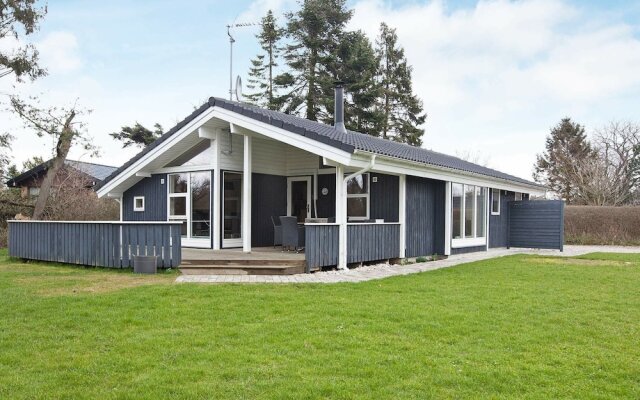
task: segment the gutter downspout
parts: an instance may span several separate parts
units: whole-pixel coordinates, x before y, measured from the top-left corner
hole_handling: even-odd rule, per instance
[[[347,209],[346,205],[347,193],[347,185],[348,181],[355,177],[371,170],[375,165],[376,154],[373,154],[368,165],[360,170],[344,177],[342,184],[342,189],[339,194],[341,203],[339,219],[336,220],[339,221],[339,248],[338,269],[343,270],[347,270]]]

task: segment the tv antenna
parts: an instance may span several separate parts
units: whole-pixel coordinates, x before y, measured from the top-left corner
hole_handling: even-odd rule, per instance
[[[234,28],[249,27],[253,26],[260,25],[260,23],[235,23],[227,25],[227,33],[229,37],[230,51],[230,63],[229,86],[229,99],[233,100],[234,91],[233,84],[233,44],[235,43],[235,39],[232,35],[232,29]],[[241,80],[239,75],[236,81],[236,87],[235,92],[237,101],[240,101],[241,93]]]

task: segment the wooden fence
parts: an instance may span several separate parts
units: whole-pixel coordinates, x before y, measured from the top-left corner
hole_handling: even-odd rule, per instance
[[[354,263],[384,260],[400,257],[400,223],[353,223],[347,225],[347,263]],[[313,270],[320,267],[338,265],[338,246],[339,228],[338,224],[306,224],[305,229],[305,254],[308,270]]]
[[[158,257],[158,268],[175,268],[181,264],[181,224],[172,222],[78,222],[56,221],[9,221],[9,255],[17,258],[113,268],[127,268],[133,266],[133,255],[154,255]]]
[[[564,236],[564,202],[561,200],[538,200],[534,201],[508,201],[508,247],[534,248],[563,250]]]

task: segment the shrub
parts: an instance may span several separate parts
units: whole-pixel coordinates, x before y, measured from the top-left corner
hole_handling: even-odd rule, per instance
[[[570,244],[597,245],[640,245],[640,207],[627,206],[623,207],[593,206],[565,206],[565,243]]]

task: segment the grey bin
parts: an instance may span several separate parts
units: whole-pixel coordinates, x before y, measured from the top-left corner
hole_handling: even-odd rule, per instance
[[[134,256],[134,273],[151,274],[155,274],[157,271],[157,256]]]

